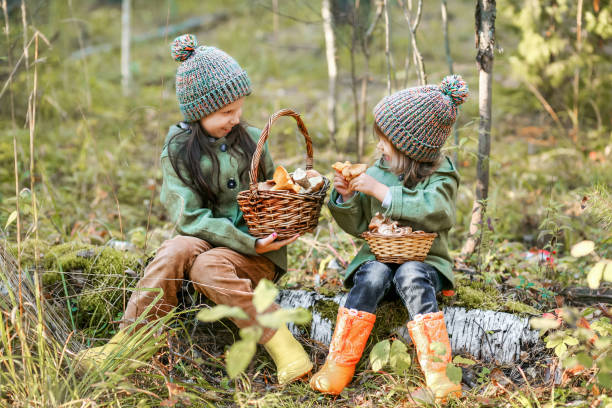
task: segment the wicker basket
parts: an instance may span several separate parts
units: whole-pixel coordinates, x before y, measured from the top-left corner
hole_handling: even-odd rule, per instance
[[[385,235],[367,231],[361,234],[361,235],[367,242],[372,252],[379,262],[388,263],[396,263],[400,264],[409,261],[424,261],[437,234],[436,233],[412,232],[408,234],[394,235]]]
[[[290,116],[296,120],[298,128],[304,137],[307,151],[306,170],[313,169],[313,153],[312,142],[307,130],[299,114],[289,109],[283,109],[272,115],[262,132],[252,159],[250,171],[250,189],[238,193],[237,200],[251,235],[258,238],[263,238],[274,232],[278,233],[278,239],[286,239],[298,233],[303,233],[311,231],[317,226],[321,207],[330,184],[329,180],[323,176],[324,184],[319,191],[311,193],[297,193],[282,190],[276,191],[258,190],[258,169],[261,156],[272,125],[277,119],[283,116]]]

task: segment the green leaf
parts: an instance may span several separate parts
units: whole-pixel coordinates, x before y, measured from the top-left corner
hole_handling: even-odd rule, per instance
[[[257,326],[251,326],[243,328],[239,331],[241,339],[248,341],[252,341],[257,342],[261,337],[263,333],[263,329],[261,327]]]
[[[270,313],[257,315],[257,321],[262,325],[271,328],[278,328],[287,323],[288,322],[293,322],[297,324],[305,324],[311,321],[311,313],[307,309],[301,308],[297,308],[295,309],[280,309]]]
[[[612,374],[600,372],[597,377],[599,383],[604,387],[608,389],[612,389]]]
[[[453,358],[453,363],[456,364],[474,365],[475,363],[476,362],[472,360],[458,355]]]
[[[378,371],[382,369],[387,363],[389,359],[390,349],[390,344],[389,340],[384,340],[377,343],[372,349],[369,357],[372,368],[374,371]]]
[[[437,355],[442,356],[446,354],[447,350],[446,346],[444,343],[440,342],[432,342],[431,344],[431,348]]]
[[[6,224],[4,228],[6,230],[12,223],[12,222],[16,220],[18,214],[16,210],[14,210],[9,216],[7,220]]]
[[[400,374],[400,375],[406,373],[409,369],[411,365],[411,357],[407,352],[407,348],[405,344],[401,341],[395,340],[391,346],[389,358],[389,362],[395,373]]]
[[[606,267],[606,263],[603,261],[599,261],[592,267],[588,273],[587,278],[588,286],[592,289],[596,289],[599,287],[601,280],[603,276],[604,270]]]
[[[548,339],[547,337],[546,348],[553,348],[557,346],[563,342],[563,340],[561,337],[551,338],[549,337]]]
[[[578,344],[579,343],[577,339],[573,337],[569,336],[566,336],[563,340],[564,343],[569,346],[573,346]]]
[[[197,315],[198,319],[204,322],[211,322],[219,320],[223,318],[249,319],[249,317],[241,308],[237,307],[232,307],[225,305],[216,305],[215,307],[202,309]]]
[[[456,366],[452,363],[449,363],[446,368],[446,374],[450,381],[456,384],[460,383],[462,379],[462,372],[461,368]]]
[[[267,308],[273,304],[277,296],[279,291],[272,282],[266,279],[262,279],[257,286],[254,291],[253,296],[253,304],[258,314],[259,313],[263,313]]]
[[[591,368],[593,364],[593,360],[587,353],[583,352],[578,354],[577,354],[576,358],[577,358],[578,363],[585,367],[586,369],[590,369]]]
[[[531,318],[530,320],[530,324],[531,328],[539,330],[543,330],[554,329],[558,328],[560,325],[560,321],[559,323],[556,319],[542,318]]]
[[[226,369],[230,378],[235,378],[246,369],[255,354],[256,348],[256,342],[249,340],[241,340],[234,343],[226,353]]]
[[[605,262],[606,264],[603,274],[603,280],[610,282],[612,282],[612,261],[608,260],[604,260],[600,262]]]
[[[554,350],[555,354],[559,357],[563,357],[561,356],[566,353],[567,349],[567,346],[564,344],[566,343],[562,343],[558,345],[557,345]]]
[[[572,246],[571,251],[571,255],[576,258],[582,257],[587,255],[594,251],[595,246],[594,242],[589,240],[584,240]]]

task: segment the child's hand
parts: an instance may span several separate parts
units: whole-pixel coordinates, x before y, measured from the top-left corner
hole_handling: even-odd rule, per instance
[[[340,172],[336,171],[334,177],[333,183],[335,188],[337,192],[341,195],[344,202],[348,201],[354,195],[353,191],[349,189],[349,184]]]
[[[267,253],[268,252],[277,250],[295,241],[301,235],[297,234],[290,238],[283,240],[279,241],[275,241],[277,237],[277,233],[271,233],[268,237],[257,239],[255,245],[255,251],[259,254]]]
[[[376,198],[382,202],[386,195],[389,190],[389,187],[379,182],[371,176],[364,173],[351,180],[348,186],[350,190],[354,191],[358,191]]]

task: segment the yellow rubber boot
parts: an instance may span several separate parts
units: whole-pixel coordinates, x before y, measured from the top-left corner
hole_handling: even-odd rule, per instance
[[[421,315],[417,315],[414,320],[407,324],[410,336],[416,348],[418,360],[425,377],[427,387],[437,402],[445,402],[449,395],[461,396],[461,385],[451,382],[446,375],[446,367],[451,361],[451,347],[442,311]],[[421,399],[421,396],[427,394],[422,390],[418,390],[412,395]],[[443,346],[445,350],[445,354],[437,354]]]
[[[283,385],[291,382],[305,375],[312,370],[313,366],[312,362],[300,343],[296,340],[286,326],[282,325],[276,332],[269,341],[264,344],[264,347],[273,360],[277,368],[277,375],[279,384]]]
[[[124,330],[120,330],[104,345],[80,351],[76,356],[76,360],[80,368],[80,369],[88,371],[93,370],[100,367],[107,358],[118,351],[128,340],[128,336]]]
[[[361,357],[376,318],[375,314],[342,307],[339,310],[336,325],[326,361],[323,367],[310,381],[311,388],[323,393],[337,395],[351,382],[354,374],[355,368]]]

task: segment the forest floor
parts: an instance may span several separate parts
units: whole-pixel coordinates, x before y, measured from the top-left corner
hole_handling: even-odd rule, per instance
[[[172,36],[154,36],[155,28],[186,22],[198,10],[197,15],[218,15],[213,24],[195,29],[201,44],[213,44],[231,53],[249,73],[255,90],[245,105],[245,119],[261,128],[271,113],[288,106],[300,111],[313,138],[316,169],[331,177],[333,161],[355,159],[354,122],[348,47],[350,30],[339,26],[339,150],[332,146],[325,127],[327,76],[319,13],[304,1],[284,11],[301,19],[281,18],[279,30],[274,34],[272,15],[258,1],[246,7],[241,1],[191,1],[167,8],[161,0],[139,13],[132,29],[146,40],[133,43],[132,95],[121,98],[119,67],[120,7],[93,2],[63,4],[33,17],[54,47],[40,44],[42,57],[36,74],[41,87],[34,141],[2,106],[0,145],[0,242],[19,261],[25,283],[34,275],[41,277],[39,292],[62,320],[55,346],[45,345],[49,337],[40,330],[35,299],[20,311],[16,289],[6,277],[15,270],[0,264],[0,313],[0,406],[72,406],[155,407],[159,406],[322,407],[410,407],[410,391],[423,382],[412,347],[408,347],[413,363],[406,373],[372,369],[367,355],[377,342],[398,337],[384,324],[373,334],[351,385],[337,398],[314,393],[306,382],[277,387],[273,364],[261,346],[243,375],[232,381],[224,368],[227,349],[240,337],[229,321],[199,324],[191,307],[199,308],[190,293],[182,296],[183,309],[168,322],[172,335],[151,361],[132,375],[118,368],[87,377],[71,363],[70,350],[104,344],[115,332],[132,289],[155,249],[175,232],[159,200],[161,177],[158,160],[166,129],[180,118],[173,90],[175,68],[167,48]],[[612,139],[586,129],[579,144],[553,126],[536,99],[511,77],[507,54],[496,55],[489,198],[477,252],[455,267],[458,284],[453,295],[438,297],[441,305],[508,312],[527,318],[544,316],[553,323],[532,353],[511,366],[484,362],[466,355],[462,361],[464,396],[448,403],[454,407],[496,406],[511,407],[610,407],[605,385],[612,387],[611,369],[610,283],[604,282],[598,290],[588,289],[588,276],[598,261],[612,259],[610,191],[612,184]],[[474,62],[472,19],[473,1],[455,3],[450,16],[455,66],[474,92],[463,108],[458,124],[459,145],[446,151],[450,156],[456,152],[462,180],[457,199],[457,223],[449,238],[452,256],[457,258],[467,233],[474,196],[478,122],[477,71]],[[314,290],[327,295],[342,292],[341,273],[362,242],[340,231],[324,207],[318,227],[289,247],[289,271],[278,283],[278,288]],[[430,82],[439,82],[448,71],[437,7],[426,7],[420,30]],[[290,120],[279,122],[268,143],[274,158],[291,170],[303,163],[303,143]],[[383,53],[372,53],[368,105],[370,109],[385,92],[385,59]],[[34,73],[31,69],[13,80],[16,118],[24,118]],[[392,18],[399,34],[392,38],[398,66],[410,42],[400,12]],[[301,338],[318,369],[328,352],[321,344]],[[584,256],[572,256],[572,246],[582,241],[593,241],[594,249]],[[81,59],[75,53],[89,45],[113,47]],[[498,23],[508,50],[515,44],[501,13]],[[397,67],[397,85],[414,83],[413,67],[406,72]],[[364,162],[374,162],[374,144],[368,137]],[[371,49],[383,49],[385,37],[376,36]],[[585,370],[569,369],[568,357],[580,362]],[[357,56],[358,75],[363,75],[363,57]],[[15,194],[15,159],[17,167],[19,193]],[[30,146],[35,152],[35,166],[30,163]]]

